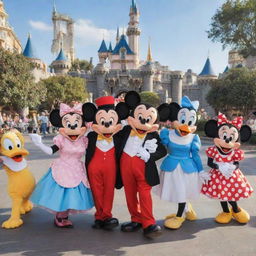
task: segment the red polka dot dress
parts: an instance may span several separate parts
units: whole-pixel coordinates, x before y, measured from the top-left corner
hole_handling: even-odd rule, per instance
[[[235,170],[234,169],[233,174],[230,178],[226,178],[218,169],[213,169],[210,171],[211,177],[210,181],[202,186],[202,193],[212,198],[218,199],[224,201],[237,201],[243,198],[248,198],[251,194],[254,191],[248,181],[239,168]],[[214,159],[216,163],[217,162],[229,162],[231,163],[240,161],[244,159],[244,152],[239,149],[233,150],[230,154],[226,155],[221,155],[215,146],[212,147],[209,147],[206,151],[207,156]]]

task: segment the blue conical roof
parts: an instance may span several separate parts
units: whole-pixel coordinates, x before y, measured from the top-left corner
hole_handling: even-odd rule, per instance
[[[103,39],[100,47],[98,51],[99,53],[102,52],[108,52],[108,50],[104,39]]]
[[[224,71],[225,74],[229,69],[229,67],[227,65]]]
[[[111,52],[113,52],[112,46],[111,42],[110,42],[108,51]]]
[[[28,58],[37,58],[35,54],[35,52],[33,48],[31,40],[31,36],[29,34],[28,37],[27,42],[25,48],[23,52],[23,55]]]
[[[137,6],[135,0],[132,0],[131,8],[131,12],[132,11],[135,13],[137,13]]]
[[[129,54],[134,54],[132,50],[130,48],[126,40],[126,38],[124,34],[123,34],[120,39],[120,40],[116,46],[115,47],[113,51],[114,56],[115,55],[118,55],[121,48],[125,48],[128,55]]]
[[[200,76],[206,76],[210,75],[211,76],[215,76],[215,74],[212,67],[209,57],[208,57],[203,68],[203,69],[199,75]]]
[[[66,61],[67,59],[64,53],[62,47],[56,59],[56,61]]]

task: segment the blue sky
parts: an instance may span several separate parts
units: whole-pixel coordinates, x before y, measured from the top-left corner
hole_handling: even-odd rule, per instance
[[[140,55],[141,59],[146,59],[148,39],[150,36],[151,40],[153,58],[158,61],[163,65],[168,65],[171,70],[180,70],[185,71],[190,68],[197,73],[201,72],[209,51],[209,54],[215,73],[223,72],[227,64],[228,56],[228,50],[223,51],[220,43],[212,43],[207,37],[206,29],[208,31],[211,18],[219,7],[224,3],[224,0],[136,0],[141,14],[140,21],[140,27],[142,31],[140,42]],[[127,26],[129,19],[129,7],[132,0],[55,0],[58,12],[64,13],[70,16],[76,21],[75,32],[75,44],[76,56],[81,59],[88,59],[93,56],[94,65],[98,62],[97,52],[104,33],[106,41],[112,40],[113,45],[115,41],[115,33],[117,25],[121,28]],[[42,59],[49,64],[54,58],[50,51],[52,38],[51,17],[53,5],[53,0],[4,0],[5,8],[9,15],[9,21],[24,46],[26,42],[28,31],[32,36],[32,42],[38,57]]]

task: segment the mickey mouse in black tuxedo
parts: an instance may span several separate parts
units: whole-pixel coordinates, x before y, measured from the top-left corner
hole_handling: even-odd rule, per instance
[[[119,225],[118,219],[112,217],[112,209],[117,171],[119,167],[116,156],[117,152],[116,148],[118,144],[118,140],[116,134],[122,129],[121,120],[128,118],[129,110],[124,103],[119,103],[115,108],[115,99],[111,96],[104,96],[95,100],[97,107],[91,103],[85,103],[83,106],[86,121],[93,121],[92,128],[93,131],[87,135],[89,142],[86,154],[86,167],[94,199],[96,209],[95,218],[95,222],[92,228],[101,229],[112,229]]]
[[[239,149],[240,145],[240,141],[245,142],[249,140],[252,132],[249,126],[243,124],[243,117],[237,117],[230,122],[223,113],[219,113],[218,120],[209,120],[205,125],[205,132],[208,137],[214,138],[214,146],[208,148],[206,151],[208,158],[208,166],[212,168],[210,172],[211,178],[209,182],[202,187],[202,193],[210,197],[210,198],[219,199],[222,207],[223,211],[215,217],[216,222],[223,224],[229,223],[233,218],[240,223],[247,223],[250,219],[250,215],[245,210],[238,206],[237,201],[244,198],[248,198],[251,194],[254,191],[248,181],[239,168],[239,162],[244,159],[244,152]],[[232,206],[231,210],[228,206],[228,202]]]
[[[117,183],[118,188],[124,187],[128,209],[131,216],[131,222],[125,223],[120,227],[123,232],[131,232],[139,230],[142,227],[144,231],[144,235],[149,238],[152,238],[161,234],[161,228],[157,225],[152,212],[152,203],[151,192],[152,186],[159,184],[159,178],[157,168],[155,162],[166,155],[167,152],[164,146],[161,144],[159,136],[157,132],[158,128],[158,113],[155,107],[142,103],[139,94],[134,91],[129,91],[125,97],[125,104],[131,111],[127,120],[128,123],[118,135],[120,138],[120,145],[118,149],[118,154],[120,158],[120,174]]]

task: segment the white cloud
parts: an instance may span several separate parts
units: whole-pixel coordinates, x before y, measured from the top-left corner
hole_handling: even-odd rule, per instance
[[[32,28],[37,30],[44,31],[52,31],[52,29],[53,29],[51,25],[45,23],[40,21],[36,21],[30,20],[29,23]]]
[[[75,39],[76,43],[80,46],[85,45],[85,46],[99,44],[103,38],[103,36],[106,42],[115,40],[114,39],[116,34],[116,30],[107,30],[109,29],[100,28],[94,25],[92,21],[85,19],[80,19],[76,21],[75,26]]]

